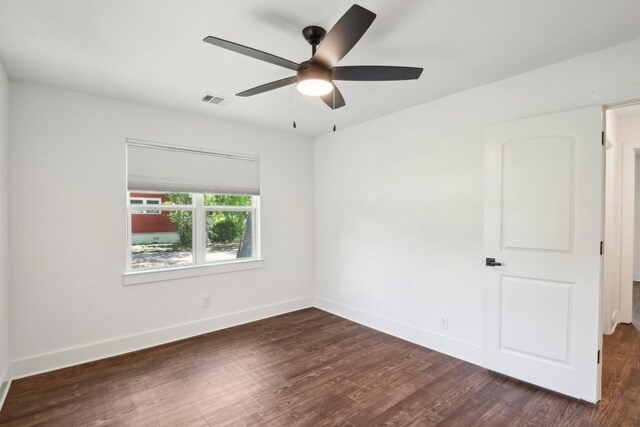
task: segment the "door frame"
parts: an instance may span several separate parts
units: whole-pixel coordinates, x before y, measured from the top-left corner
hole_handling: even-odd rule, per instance
[[[635,185],[636,163],[636,155],[640,153],[640,140],[622,141],[622,189],[621,212],[621,261],[620,284],[620,307],[618,315],[618,321],[622,323],[631,323],[632,319],[633,301],[634,257],[635,213]]]

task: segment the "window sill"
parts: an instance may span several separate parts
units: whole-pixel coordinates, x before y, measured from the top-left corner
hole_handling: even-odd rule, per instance
[[[263,259],[253,259],[249,260],[203,265],[194,265],[157,270],[151,270],[131,272],[127,272],[123,274],[123,285],[132,285],[165,281],[194,277],[226,273],[254,269],[262,268],[264,263]]]

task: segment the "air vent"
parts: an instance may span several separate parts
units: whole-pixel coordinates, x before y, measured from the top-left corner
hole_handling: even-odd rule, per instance
[[[202,98],[202,102],[219,105],[225,103],[226,99],[222,97],[214,95],[208,94],[207,94]]]

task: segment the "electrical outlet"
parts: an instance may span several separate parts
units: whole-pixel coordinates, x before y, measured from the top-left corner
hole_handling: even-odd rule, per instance
[[[204,296],[202,299],[202,308],[206,308],[210,306],[211,302],[211,297],[209,296]]]
[[[448,317],[444,316],[442,316],[441,319],[441,328],[444,329],[448,329]]]

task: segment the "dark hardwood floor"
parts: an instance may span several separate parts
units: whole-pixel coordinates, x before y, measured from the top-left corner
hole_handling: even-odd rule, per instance
[[[316,309],[307,309],[293,313],[142,351],[14,381],[0,416],[1,426],[165,426],[284,425],[296,424],[312,426],[330,425],[357,426],[393,425],[492,426],[640,426],[640,332],[637,325],[620,325],[614,334],[605,338],[603,377],[603,399],[596,407],[486,371],[479,367],[381,333]]]

